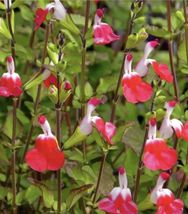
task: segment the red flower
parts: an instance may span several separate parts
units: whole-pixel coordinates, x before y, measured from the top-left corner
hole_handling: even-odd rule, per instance
[[[114,41],[119,40],[120,37],[114,33],[112,29],[108,24],[100,22],[103,16],[103,10],[99,9],[97,9],[95,17],[95,22],[93,27],[94,31],[94,43],[97,45],[103,45],[108,44]]]
[[[164,183],[168,180],[170,176],[168,173],[164,172],[162,173],[161,173],[157,181],[157,183],[154,189],[152,190],[151,195],[151,200],[155,205],[156,203],[157,209],[156,214],[182,214],[183,212],[183,202],[179,199],[175,199],[174,195],[169,189],[165,188],[163,188]]]
[[[176,164],[177,160],[177,153],[175,149],[168,147],[168,146],[165,141],[161,138],[156,138],[156,121],[153,117],[151,120],[150,118],[149,124],[148,139],[146,142],[146,144],[144,150],[143,161],[146,167],[151,170],[167,170],[171,168],[172,168],[172,166]]]
[[[126,98],[128,102],[133,103],[144,102],[148,101],[151,97],[153,92],[151,85],[143,81],[139,74],[135,72],[131,72],[132,55],[130,54],[129,53],[126,57],[125,61],[124,70],[125,72],[122,79],[122,84],[124,97]]]
[[[34,30],[37,30],[45,20],[48,13],[48,9],[46,9],[38,8],[36,12],[34,22],[35,22],[35,26]]]
[[[172,166],[176,164],[177,160],[177,154],[175,149],[168,147],[168,146],[164,140],[159,138],[155,138],[157,139],[150,139],[146,141],[146,145],[145,145],[143,161],[146,167],[151,170],[167,170],[171,168],[172,168]]]
[[[151,63],[152,66],[157,75],[159,76],[161,80],[165,80],[166,82],[171,83],[173,82],[173,77],[170,71],[169,70],[167,65],[166,64],[162,64],[158,63],[155,61]]]
[[[15,73],[14,61],[12,57],[10,56],[11,57],[7,57],[7,68],[8,72],[3,74],[1,78],[0,79],[0,96],[7,97],[11,96],[16,97],[20,96],[22,93],[22,88],[21,90],[22,83],[20,77],[17,73]]]
[[[43,172],[47,170],[55,171],[58,170],[63,167],[64,163],[64,155],[63,151],[60,151],[56,137],[52,134],[50,126],[48,122],[44,116],[39,116],[38,120],[44,132],[44,134],[40,134],[37,138],[35,142],[35,147],[29,151],[27,153],[25,159],[28,165],[34,170],[39,172]]]
[[[184,140],[188,142],[188,122],[186,122],[183,127],[182,132],[182,136],[184,139]]]
[[[57,87],[57,79],[55,75],[51,74],[50,75],[47,79],[46,79],[43,81],[45,86],[48,88],[52,85],[53,85]]]
[[[113,144],[112,139],[112,138],[115,134],[116,130],[116,128],[113,123],[109,122],[103,122],[105,121],[101,118],[96,116],[94,117],[92,118],[94,119],[92,119],[97,129],[101,134],[107,143],[111,145]]]
[[[108,198],[105,198],[100,201],[99,202],[99,209],[100,209],[110,214],[115,214],[119,213],[124,214],[137,214],[138,212],[138,210],[136,204],[132,201],[130,189],[128,188],[127,187],[127,178],[125,173],[125,169],[121,167],[119,170],[119,183],[120,187],[117,187],[113,188],[113,189],[109,195]]]

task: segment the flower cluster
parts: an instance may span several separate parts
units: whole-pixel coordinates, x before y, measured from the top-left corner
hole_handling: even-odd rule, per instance
[[[151,41],[147,43],[144,51],[144,55],[136,65],[133,71],[132,70],[132,60],[133,58],[131,54],[129,53],[126,55],[124,65],[124,74],[122,79],[122,83],[123,91],[124,96],[128,102],[133,103],[145,102],[149,100],[153,94],[153,90],[150,84],[146,82],[142,79],[148,72],[149,68],[149,64],[151,64],[154,70],[161,80],[165,80],[165,81],[170,83],[173,81],[173,77],[171,73],[168,68],[168,66],[164,64],[160,64],[153,59],[148,59],[149,54],[151,53],[154,48],[158,45],[158,41]]]

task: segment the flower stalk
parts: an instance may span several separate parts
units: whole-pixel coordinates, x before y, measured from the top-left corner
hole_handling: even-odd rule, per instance
[[[88,0],[86,1],[85,14],[85,22],[83,32],[80,36],[81,36],[82,44],[82,60],[81,67],[80,84],[81,102],[81,118],[83,118],[85,114],[85,90],[86,72],[86,39],[86,35],[88,28],[89,19],[90,9],[90,0]],[[86,158],[86,144],[84,141],[82,144],[83,152],[84,161]]]
[[[13,119],[12,136],[12,144],[13,148],[12,157],[12,192],[13,196],[12,203],[13,210],[13,214],[17,214],[16,196],[17,191],[16,186],[16,151],[15,147],[16,141],[16,115],[17,103],[18,99],[19,98],[15,97],[13,99]]]
[[[12,16],[11,11],[11,9],[9,4],[9,0],[7,0],[7,5],[6,14],[8,25],[9,31],[11,35],[10,45],[11,47],[11,53],[14,60],[15,62],[15,43],[13,30],[11,22],[11,14]]]
[[[186,53],[187,63],[188,66],[188,20],[187,9],[186,11],[187,7],[186,0],[184,0],[183,3],[184,13],[185,21],[184,25],[185,35]],[[187,176],[187,175],[184,171],[184,174],[180,184],[179,188],[177,192],[177,197],[180,198],[181,198],[183,191]],[[186,164],[187,165],[188,163],[188,146],[187,148]]]
[[[120,72],[116,88],[114,96],[112,101],[111,112],[111,116],[110,121],[113,122],[114,122],[115,116],[116,106],[119,96],[118,94],[121,83],[122,76],[124,71],[124,63],[126,55],[126,54],[129,50],[127,48],[127,44],[128,38],[132,31],[134,20],[136,16],[135,14],[134,14],[130,17],[128,26],[127,35],[125,36],[124,49],[124,54],[123,58]]]
[[[100,186],[101,179],[103,174],[104,167],[107,155],[107,152],[104,152],[102,157],[101,162],[100,168],[98,176],[97,183],[94,195],[92,202],[93,205],[91,213],[95,212],[94,211],[94,207],[97,197]]]
[[[168,45],[169,55],[170,62],[173,78],[173,83],[175,96],[177,101],[179,101],[179,92],[177,80],[175,68],[174,61],[174,55],[173,46],[173,42],[172,35],[171,37],[168,41]],[[167,15],[167,19],[168,29],[169,33],[172,34],[172,30],[171,15],[171,0],[166,0]]]
[[[62,113],[61,111],[62,105],[60,97],[61,93],[61,87],[60,72],[58,68],[56,77],[57,79],[57,102],[55,106],[56,112],[56,133],[57,141],[59,145],[60,149],[61,147],[61,119]],[[57,182],[58,198],[57,209],[57,213],[61,213],[61,197],[62,199],[61,192],[61,169],[57,171]],[[62,53],[62,45],[63,44],[59,44],[59,48],[58,61],[59,62],[61,61]],[[59,43],[61,43],[62,40],[63,42],[63,37],[60,33],[60,41]]]

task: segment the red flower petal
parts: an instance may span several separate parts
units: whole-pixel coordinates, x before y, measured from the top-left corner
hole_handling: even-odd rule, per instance
[[[99,209],[112,214],[116,214],[117,212],[116,206],[115,205],[112,200],[108,199],[110,198],[104,198],[106,199],[101,199],[103,200],[99,201],[99,206],[98,204]]]
[[[21,95],[22,93],[22,88],[21,90],[22,83],[20,78],[19,75],[15,73],[11,74],[7,73],[4,73],[0,80],[0,96],[7,97],[12,96],[16,97]]]
[[[31,168],[37,171],[41,172],[47,170],[58,170],[63,167],[64,163],[64,152],[59,150],[56,138],[54,136],[50,136],[40,135],[39,136],[36,140],[35,144],[35,148],[29,151],[26,155],[26,161]],[[39,164],[39,167],[37,167],[37,164]]]
[[[97,45],[103,45],[108,44],[117,40],[119,40],[120,37],[114,33],[112,29],[108,24],[104,23],[102,23],[102,24],[94,26],[94,43]]]
[[[113,141],[112,143],[111,138],[115,135],[116,127],[111,122],[107,122],[105,123],[103,119],[98,117],[95,121],[95,123],[97,130],[101,133],[103,137],[106,141],[109,144],[113,144]]]
[[[184,139],[184,140],[188,142],[188,122],[186,122],[183,127],[182,132],[182,136]]]
[[[45,20],[48,13],[48,10],[46,9],[38,8],[36,12],[34,22],[35,22],[35,26],[34,30],[37,30]]]
[[[44,172],[47,168],[47,161],[45,157],[36,149],[35,148],[27,152],[25,159],[28,165],[34,170],[40,172]]]
[[[122,80],[123,92],[124,96],[127,100],[128,102],[132,103],[145,102],[147,101],[151,98],[153,91],[152,87],[147,83],[143,81],[139,75],[137,74],[131,74],[129,75],[125,75]]]
[[[47,79],[43,81],[45,86],[48,88],[51,86],[49,85],[53,85],[57,87],[57,79],[55,75],[51,74]]]
[[[166,81],[167,82],[172,83],[173,81],[173,77],[170,71],[169,70],[167,65],[165,64],[160,64],[156,62],[153,62],[152,65],[153,68],[156,73],[160,78],[161,79]]]
[[[163,170],[167,170],[171,168],[172,168],[172,166],[176,164],[177,160],[177,155],[176,150],[173,149],[167,146],[165,141],[162,139],[156,139],[152,140],[148,140],[146,143],[145,149],[144,150],[144,154],[143,161],[146,167],[151,170],[159,170],[159,169]]]

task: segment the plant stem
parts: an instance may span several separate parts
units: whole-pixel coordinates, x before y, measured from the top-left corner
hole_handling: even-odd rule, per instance
[[[60,99],[61,89],[60,76],[60,72],[58,68],[57,73],[57,77],[56,75],[57,80],[57,84],[58,98],[57,102],[55,106],[56,112],[56,135],[59,146],[59,148],[63,147],[61,145],[61,110],[62,104]],[[61,213],[61,197],[62,199],[61,192],[61,169],[57,171],[57,184],[58,196],[57,213]],[[59,47],[58,62],[62,61],[61,60],[62,54],[62,47]]]
[[[141,151],[139,158],[139,161],[137,169],[136,178],[135,186],[133,196],[133,201],[135,201],[136,203],[137,199],[138,191],[139,191],[140,179],[143,165],[142,158],[144,152],[145,144],[147,139],[148,133],[148,128],[146,125],[146,129],[144,138],[142,146]]]
[[[124,68],[124,63],[126,55],[126,54],[129,50],[126,48],[128,39],[128,37],[131,33],[132,31],[133,23],[135,16],[133,15],[130,19],[129,21],[127,34],[125,38],[124,49],[124,54],[122,63],[120,72],[116,88],[112,103],[111,112],[111,116],[110,121],[113,122],[114,122],[115,117],[116,105],[117,102],[119,97],[118,93],[121,83],[121,79],[123,74]]]
[[[93,206],[91,212],[92,214],[94,211],[94,205],[96,201],[97,196],[99,189],[101,180],[103,173],[105,161],[107,156],[107,152],[104,152],[103,156],[102,157],[100,168],[98,177],[97,182],[96,188],[92,202]]]
[[[170,63],[173,77],[173,81],[174,91],[176,98],[177,101],[179,101],[179,91],[178,87],[176,74],[174,62],[174,57],[173,59],[174,55],[173,46],[173,41],[172,36],[168,41],[168,45],[169,53]],[[168,29],[169,33],[173,34],[172,33],[171,13],[171,0],[166,0],[167,16]]]
[[[135,202],[136,204],[138,192],[139,191],[140,179],[143,166],[142,157],[144,152],[145,144],[147,139],[148,133],[148,125],[146,125],[145,133],[143,142],[140,154],[139,159],[137,170],[136,177],[135,186],[133,195],[133,199]],[[152,99],[150,110],[150,112],[152,112],[154,108],[154,104],[156,95],[158,90],[159,85],[160,87],[161,81],[159,80],[157,85],[156,88],[155,92]]]
[[[16,188],[16,151],[15,147],[16,141],[15,143],[16,139],[16,115],[17,103],[18,99],[19,98],[15,97],[13,99],[13,119],[12,136],[12,144],[13,148],[12,159],[12,192],[13,196],[12,203],[13,210],[13,214],[17,214],[16,196],[17,191]]]
[[[185,21],[184,25],[185,33],[186,51],[187,63],[188,66],[188,16],[186,11],[187,7],[186,0],[183,1],[184,13]],[[185,183],[187,176],[185,172],[184,173],[181,183],[177,192],[177,197],[180,198],[181,198],[183,191]],[[186,164],[187,165],[188,163],[188,146],[187,148]]]
[[[11,53],[14,60],[15,62],[15,44],[14,35],[11,22],[11,9],[9,4],[9,0],[7,0],[7,4],[8,8],[7,7],[6,13],[8,24],[9,31],[11,35],[11,41],[10,39],[11,49]]]
[[[83,118],[85,114],[85,88],[86,72],[85,70],[86,66],[86,39],[86,35],[88,28],[89,19],[90,9],[90,0],[86,0],[85,15],[85,23],[84,27],[83,32],[81,35],[82,45],[82,58],[81,69],[80,82],[80,86],[81,104],[81,118]],[[84,141],[82,144],[83,152],[84,161],[86,158],[86,144]]]
[[[20,160],[21,165],[23,162],[27,151],[32,137],[34,126],[34,119],[37,113],[38,107],[40,100],[40,96],[41,92],[42,84],[39,84],[37,89],[37,93],[36,98],[34,104],[34,110],[33,114],[34,113],[31,121],[31,125],[29,131],[26,141],[23,153]],[[43,66],[47,53],[47,46],[49,35],[49,26],[50,22],[48,22],[46,29],[45,37],[45,41],[42,57],[41,66],[39,72],[42,72],[43,68]],[[20,177],[19,175],[18,184],[17,188],[19,189]],[[21,173],[19,170],[19,174]]]

